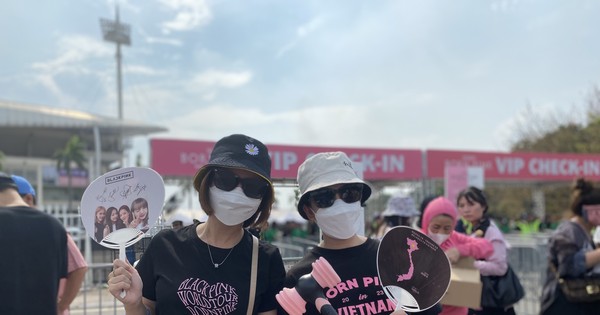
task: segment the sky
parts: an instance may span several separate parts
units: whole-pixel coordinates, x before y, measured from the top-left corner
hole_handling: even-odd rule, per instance
[[[600,78],[600,45],[598,40],[600,1],[522,0],[455,0],[451,1],[263,0],[230,1],[212,0],[55,0],[51,1],[9,0],[0,3],[0,99],[77,110],[117,118],[115,44],[103,40],[99,18],[114,20],[117,3],[121,22],[131,25],[131,46],[122,46],[123,118],[168,127],[168,132],[135,139],[131,153],[140,153],[147,161],[149,137],[214,141],[233,133],[245,133],[267,144],[315,145],[372,148],[508,151],[519,126],[558,113],[560,117],[572,117]]]

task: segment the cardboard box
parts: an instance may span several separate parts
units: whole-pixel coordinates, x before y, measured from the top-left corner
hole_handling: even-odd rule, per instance
[[[456,264],[452,264],[451,273],[451,280],[448,290],[441,301],[442,304],[467,307],[476,309],[480,307],[482,288],[482,284],[480,280],[480,275],[479,270],[473,267],[474,258],[469,257],[462,257]]]

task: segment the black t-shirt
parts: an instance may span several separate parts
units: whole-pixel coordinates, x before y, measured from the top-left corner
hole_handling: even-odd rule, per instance
[[[286,276],[285,287],[291,288],[295,286],[300,277],[312,271],[311,263],[320,257],[324,257],[340,277],[342,281],[334,288],[325,288],[323,292],[331,304],[340,315],[351,314],[390,314],[395,308],[395,303],[387,298],[379,282],[376,264],[377,251],[379,242],[368,238],[365,243],[351,248],[335,250],[318,247],[313,248],[303,259],[290,268]],[[312,303],[306,303],[306,314],[320,314]]]
[[[67,232],[57,219],[34,208],[19,206],[21,207],[0,207],[0,250],[2,254],[0,261],[0,314],[56,314],[59,279],[67,276]]]
[[[197,223],[176,231],[164,230],[155,235],[141,258],[137,268],[143,282],[143,297],[156,302],[156,314],[191,314],[195,315],[216,314],[246,314],[248,302],[251,270],[252,246],[252,235],[246,231],[240,242],[234,246],[230,254],[228,249],[211,248],[211,253],[214,261],[220,263],[226,260],[216,269],[210,259],[207,244],[198,238],[196,232]],[[260,241],[259,251],[256,294],[253,314],[276,309],[277,305],[275,295],[282,289],[285,271],[282,259],[278,249],[271,244]]]

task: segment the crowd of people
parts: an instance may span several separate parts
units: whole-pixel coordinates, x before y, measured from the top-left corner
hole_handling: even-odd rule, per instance
[[[405,314],[378,284],[377,254],[380,240],[394,226],[412,226],[426,235],[443,250],[448,260],[453,263],[464,257],[471,257],[482,278],[496,279],[504,277],[512,271],[506,256],[508,245],[498,224],[490,219],[488,200],[483,190],[467,186],[454,201],[437,195],[425,198],[418,209],[416,201],[406,194],[392,197],[382,215],[382,223],[367,236],[359,234],[364,204],[372,194],[372,187],[358,176],[349,157],[344,152],[325,152],[312,155],[300,165],[297,180],[300,192],[297,210],[301,217],[320,231],[319,242],[287,271],[278,248],[255,235],[268,235],[266,227],[275,195],[271,174],[271,161],[267,147],[257,139],[241,134],[235,134],[220,139],[213,148],[209,162],[198,170],[193,181],[202,209],[208,214],[205,221],[163,230],[154,236],[135,267],[128,261],[115,260],[107,280],[109,292],[122,303],[127,314],[286,314],[291,306],[275,297],[285,288],[296,291],[304,308],[301,313],[320,314],[328,306],[338,314]],[[1,297],[0,314],[56,314],[64,311],[78,290],[86,267],[84,260],[72,256],[69,236],[57,220],[25,203],[28,197],[35,199],[35,194],[20,194],[19,179],[0,173],[0,246],[15,260],[7,259],[0,261]],[[541,303],[541,315],[564,314],[598,314],[600,299],[585,302],[573,300],[560,283],[565,279],[589,279],[600,275],[600,251],[592,240],[592,230],[600,224],[600,189],[584,179],[578,179],[573,191],[570,220],[561,223],[550,238],[548,249],[549,265]],[[135,200],[132,205],[96,209],[96,240],[118,229],[126,227],[143,228],[149,207],[143,200]],[[515,314],[514,301],[501,304],[483,304],[477,308],[438,303],[418,313],[453,315]],[[350,289],[344,285],[329,293],[322,285],[306,278],[323,257],[328,262],[344,284],[356,284]],[[78,280],[58,292],[61,278]],[[36,261],[29,260],[25,253],[36,253]],[[30,296],[36,296],[36,303],[30,303]],[[482,296],[491,294],[485,287]]]

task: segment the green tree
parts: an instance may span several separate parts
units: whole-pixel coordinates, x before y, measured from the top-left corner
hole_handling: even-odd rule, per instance
[[[521,121],[516,130],[517,138],[511,146],[511,151],[516,152],[542,152],[565,153],[600,153],[600,89],[597,87],[593,87],[587,97],[585,102],[587,106],[582,111],[581,108],[574,108],[567,113],[556,112],[550,113],[545,117],[541,117],[528,106],[523,114]]]
[[[67,142],[64,148],[56,151],[54,157],[57,162],[56,166],[58,171],[63,168],[66,171],[68,179],[68,210],[72,209],[72,171],[74,165],[81,170],[85,169],[85,154],[84,156],[85,145],[77,135],[73,135]]]
[[[136,161],[135,163],[136,167],[142,167],[142,156],[139,152],[136,156]]]
[[[0,153],[0,171],[3,170],[3,163],[5,156],[3,152],[1,150]]]
[[[566,114],[557,112],[551,113],[548,117],[541,119],[528,107],[521,124],[517,128],[518,139],[511,145],[511,152],[541,152],[564,153],[582,153],[595,154],[600,153],[600,89],[595,86],[590,91],[585,101],[587,107],[579,110],[575,108]],[[555,218],[560,218],[568,207],[570,192],[569,183],[547,185],[543,189],[545,194],[547,214]],[[527,205],[526,199],[521,201],[512,201],[512,204]],[[513,195],[512,199],[519,199],[524,197],[519,195]]]

